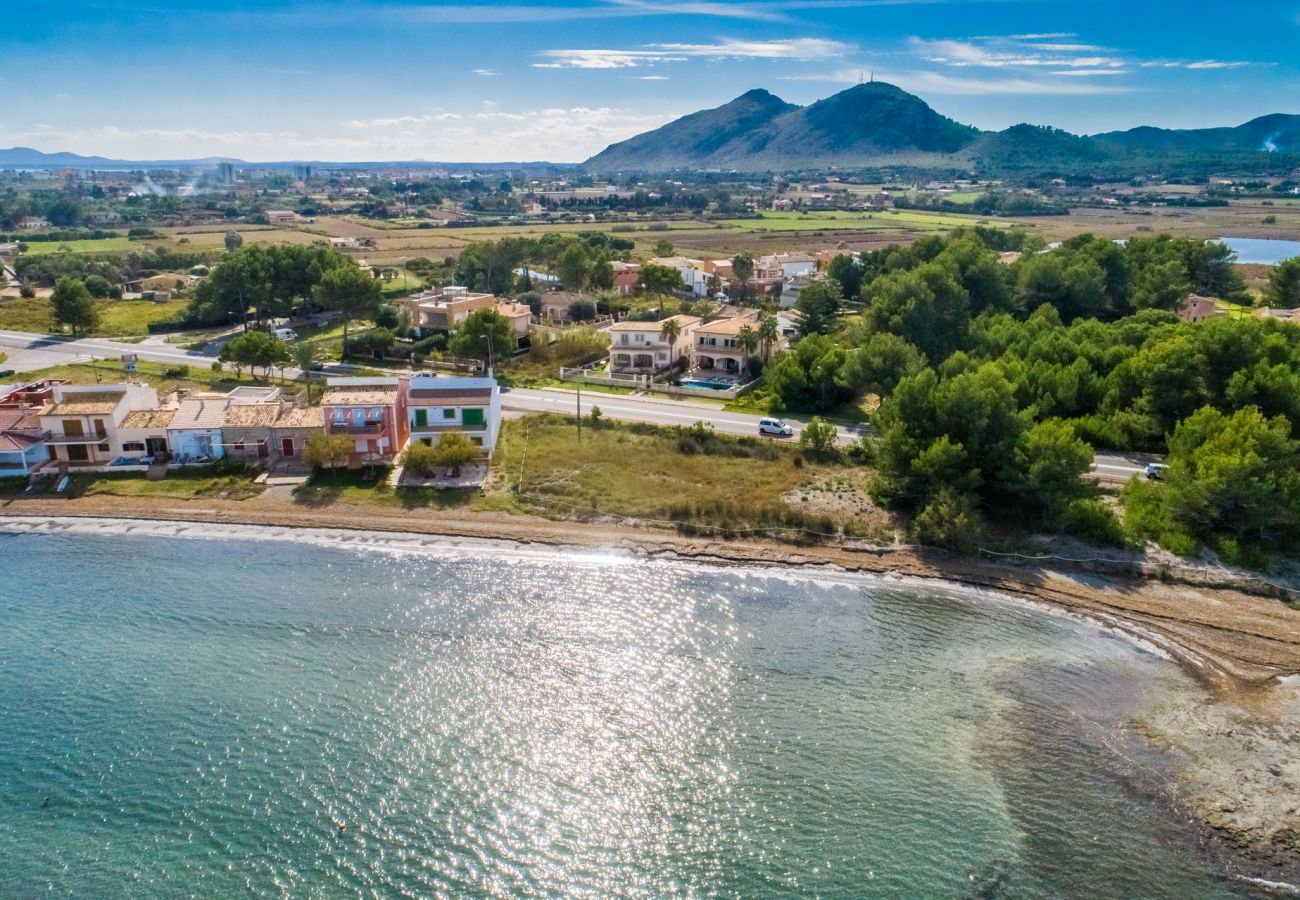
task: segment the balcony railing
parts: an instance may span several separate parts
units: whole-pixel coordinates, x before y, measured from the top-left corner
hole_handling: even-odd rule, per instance
[[[385,424],[381,421],[370,421],[362,423],[356,423],[350,420],[339,421],[335,420],[327,420],[328,431],[332,433],[371,435],[381,434],[386,431]]]
[[[104,430],[91,433],[77,435],[55,432],[46,432],[46,443],[63,445],[74,444],[98,444],[106,442],[109,438]]]

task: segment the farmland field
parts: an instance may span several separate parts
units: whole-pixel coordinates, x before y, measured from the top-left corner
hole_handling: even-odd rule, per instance
[[[28,242],[25,254],[36,256],[68,251],[75,253],[110,253],[125,252],[142,246],[140,242],[134,242],[125,237],[84,240]]]

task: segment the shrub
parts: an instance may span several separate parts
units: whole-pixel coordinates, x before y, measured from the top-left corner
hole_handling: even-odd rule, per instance
[[[164,369],[163,374],[163,379],[182,379],[187,378],[190,374],[190,366],[187,364],[182,364]]]
[[[824,457],[828,457],[836,454],[835,442],[838,435],[837,427],[814,416],[801,433],[799,441],[800,446],[809,450],[812,454]]]
[[[921,543],[942,547],[964,553],[974,552],[985,535],[985,524],[974,496],[943,486],[916,517],[912,525],[912,538]]]
[[[1129,543],[1120,520],[1106,503],[1097,499],[1079,499],[1069,504],[1062,514],[1061,525],[1066,532],[1094,546],[1125,547]]]

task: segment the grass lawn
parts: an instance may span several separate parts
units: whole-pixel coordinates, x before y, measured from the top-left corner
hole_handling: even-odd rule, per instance
[[[539,511],[561,517],[587,517],[608,514],[678,523],[683,530],[702,529],[741,534],[747,529],[783,526],[826,532],[842,529],[853,534],[877,528],[887,517],[872,506],[860,484],[866,470],[834,462],[817,463],[803,459],[795,447],[757,438],[715,437],[704,452],[682,452],[677,429],[607,423],[596,429],[584,428],[581,442],[571,418],[546,413],[505,423],[494,461],[498,476],[496,491],[514,491],[523,503],[534,504]],[[821,495],[834,496],[834,505]]]
[[[231,500],[244,500],[259,495],[265,487],[254,483],[255,473],[249,472],[234,474],[214,470],[208,467],[170,471],[163,480],[151,480],[138,473],[75,475],[72,488],[75,495],[107,495],[129,497],[151,497],[185,499],[205,498]]]
[[[420,508],[441,509],[464,507],[477,509],[490,508],[483,493],[474,489],[437,490],[402,488],[393,489],[387,482],[390,471],[388,467],[377,467],[373,469],[317,471],[307,481],[294,489],[294,501],[308,507],[324,507],[339,502],[355,504],[370,504],[394,508],[416,509]]]
[[[341,359],[344,327],[341,321],[332,320],[322,325],[306,325],[295,329],[298,336],[297,342],[310,344],[316,348],[317,358],[323,361],[337,361]],[[348,327],[348,338],[350,342],[374,327],[372,322],[355,320]]]
[[[148,323],[174,317],[188,306],[187,301],[179,300],[157,303],[148,301],[100,300],[95,302],[100,314],[100,327],[92,334],[96,336],[113,337],[146,335]],[[49,299],[43,298],[20,298],[0,302],[0,329],[47,333],[56,333],[52,319]]]
[[[24,254],[36,256],[63,252],[84,253],[111,253],[126,252],[136,247],[141,246],[140,242],[133,242],[125,237],[63,241],[62,242],[52,241],[28,242]]]

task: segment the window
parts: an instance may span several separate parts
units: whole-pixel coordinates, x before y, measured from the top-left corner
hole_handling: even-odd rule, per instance
[[[239,440],[233,443],[233,447],[234,451],[240,453],[244,452],[245,446],[243,440]]]
[[[453,420],[456,416],[456,408],[447,407],[442,409],[442,416],[444,420]]]
[[[480,408],[468,408],[463,411],[462,420],[465,427],[483,427],[485,423],[484,410]]]
[[[369,420],[372,422],[377,422],[382,420],[383,416],[383,407],[376,407],[369,410]]]
[[[102,443],[97,446],[97,450],[100,452],[106,453],[110,451],[110,445],[106,443]]]
[[[142,442],[133,442],[124,442],[122,446],[123,452],[143,452],[145,449],[145,444]]]
[[[415,426],[420,427],[426,427],[428,423],[428,415],[427,410],[423,408],[419,408],[414,411]]]

